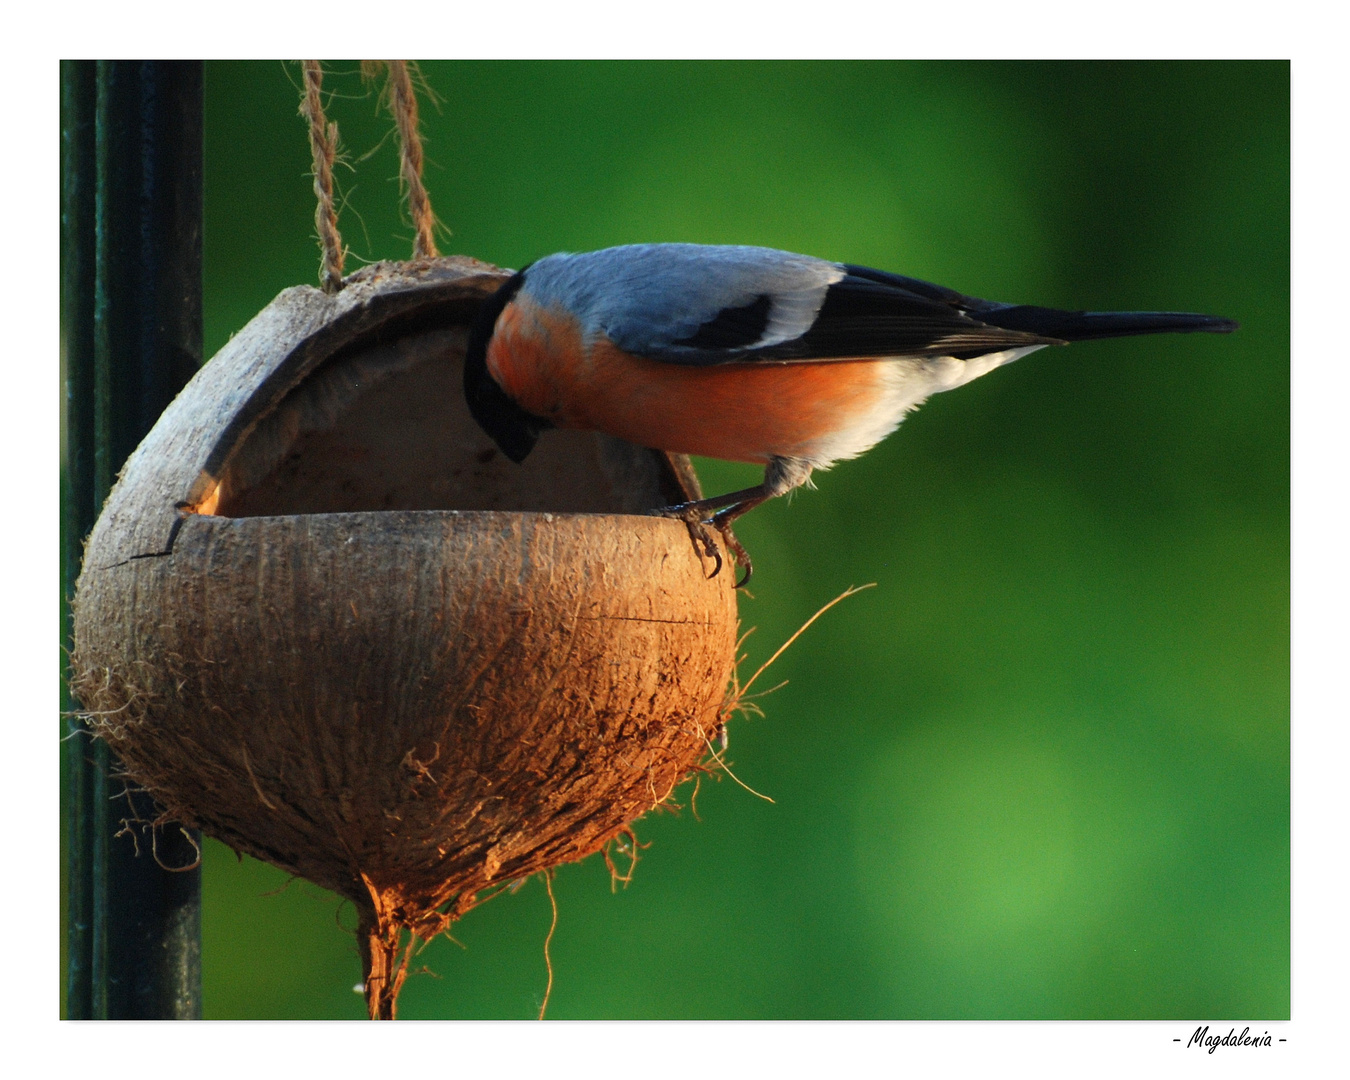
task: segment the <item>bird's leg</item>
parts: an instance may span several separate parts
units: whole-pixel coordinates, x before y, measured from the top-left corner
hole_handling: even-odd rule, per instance
[[[734,587],[741,588],[749,581],[754,569],[747,551],[735,536],[731,526],[736,519],[767,500],[786,493],[803,484],[809,479],[813,467],[807,462],[797,458],[773,457],[766,467],[764,482],[754,487],[661,509],[653,512],[684,521],[697,550],[714,559],[716,564],[710,578],[717,576],[722,567],[722,560],[707,526],[712,525],[722,536],[737,565],[745,570],[745,575]]]

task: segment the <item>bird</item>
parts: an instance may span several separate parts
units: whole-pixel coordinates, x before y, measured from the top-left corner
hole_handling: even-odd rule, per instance
[[[1171,312],[1085,312],[988,301],[900,274],[765,247],[682,243],[648,243],[545,256],[517,271],[483,302],[469,331],[464,362],[464,395],[473,418],[512,462],[524,462],[542,432],[553,427],[602,432],[654,450],[763,465],[761,485],[652,511],[684,521],[697,548],[714,561],[713,578],[723,565],[709,528],[717,530],[748,582],[754,566],[731,527],[748,510],[809,483],[813,473],[871,450],[932,394],[952,389],[1045,347],[1096,339],[1166,332],[1232,332],[1238,323],[1218,316]]]

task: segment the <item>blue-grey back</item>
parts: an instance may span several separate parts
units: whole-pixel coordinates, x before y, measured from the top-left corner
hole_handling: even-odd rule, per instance
[[[523,292],[541,305],[562,308],[577,318],[588,337],[603,334],[624,350],[642,354],[665,349],[691,335],[725,309],[742,307],[768,295],[773,305],[761,345],[793,339],[807,330],[823,302],[829,285],[845,277],[844,267],[822,259],[760,247],[683,244],[643,244],[611,248],[583,254],[554,254],[539,260],[527,269]]]

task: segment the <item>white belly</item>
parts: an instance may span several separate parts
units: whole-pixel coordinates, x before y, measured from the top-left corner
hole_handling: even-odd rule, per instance
[[[815,468],[823,469],[838,461],[856,457],[874,446],[897,428],[905,416],[933,394],[959,387],[998,367],[1012,362],[1046,346],[1038,345],[985,354],[965,361],[952,357],[908,358],[904,357],[876,361],[885,366],[885,391],[871,409],[846,428],[818,441],[805,459]]]

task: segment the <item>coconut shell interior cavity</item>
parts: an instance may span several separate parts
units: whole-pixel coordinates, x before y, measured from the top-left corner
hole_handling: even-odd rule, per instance
[[[179,396],[128,462],[89,540],[76,600],[75,687],[96,733],[109,740],[133,781],[146,787],[175,819],[353,899],[367,927],[435,933],[494,885],[595,852],[669,795],[708,750],[732,668],[736,626],[731,572],[709,579],[682,523],[639,514],[699,494],[688,462],[587,433],[547,432],[523,467],[507,461],[467,414],[460,383],[467,324],[506,273],[468,258],[367,266],[334,297],[308,287],[289,288],[232,339]]]

